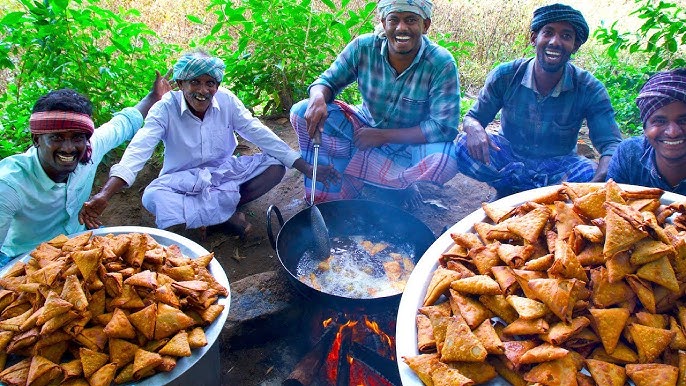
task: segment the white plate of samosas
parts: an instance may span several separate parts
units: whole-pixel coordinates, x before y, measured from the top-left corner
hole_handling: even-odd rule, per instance
[[[522,192],[482,206],[446,231],[423,255],[408,281],[399,306],[396,331],[396,354],[403,385],[448,384],[524,385],[529,384],[647,384],[674,385],[686,372],[686,303],[679,301],[686,288],[686,197],[652,188],[619,184],[610,180],[606,183],[569,183]]]
[[[46,384],[60,378],[75,385],[107,385],[114,384],[159,385],[171,382],[193,366],[208,351],[219,335],[228,315],[230,300],[230,291],[227,276],[214,256],[197,243],[167,231],[133,225],[98,229],[69,236],[61,236],[40,245],[33,251],[11,263],[0,271],[0,350],[0,381],[7,385]]]

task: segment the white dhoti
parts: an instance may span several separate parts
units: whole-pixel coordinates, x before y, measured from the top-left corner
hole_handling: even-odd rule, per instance
[[[240,197],[240,185],[261,174],[271,165],[282,165],[277,159],[265,154],[258,154],[250,156],[233,157],[216,167],[204,167],[171,173],[163,175],[152,181],[144,191],[142,199],[143,206],[155,216],[156,226],[161,229],[165,229],[171,226],[185,223],[186,227],[190,229],[219,224],[225,222],[235,213]]]

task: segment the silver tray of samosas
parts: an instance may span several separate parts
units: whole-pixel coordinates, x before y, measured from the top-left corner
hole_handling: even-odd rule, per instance
[[[118,251],[117,243],[105,241],[100,262],[108,261],[107,272],[125,272],[123,276],[117,274],[109,275],[107,280],[88,280],[100,284],[82,285],[92,298],[99,287],[105,290],[101,298],[118,305],[125,313],[106,312],[105,320],[96,325],[109,329],[106,337],[117,337],[121,347],[130,350],[138,343],[142,344],[141,348],[148,349],[166,360],[154,370],[139,368],[140,379],[124,381],[130,385],[162,385],[173,381],[195,365],[210,349],[218,337],[227,318],[230,304],[230,291],[228,278],[216,258],[208,258],[209,252],[198,244],[186,238],[165,230],[135,226],[118,226],[101,228],[92,230],[91,241],[98,237],[109,237],[113,240],[131,237],[130,245],[137,245],[146,252],[132,253],[124,258],[124,248]],[[126,366],[110,365],[114,362],[99,363],[97,357],[106,358],[110,347],[102,348],[103,343],[98,344],[98,337],[103,333],[83,334],[94,323],[89,322],[81,326],[81,340],[74,338],[83,347],[87,347],[88,358],[96,358],[93,363],[81,364],[80,368],[93,367],[89,372],[98,369],[89,376],[98,378],[97,383],[123,373]],[[69,285],[54,277],[75,277],[79,285],[85,274],[90,278],[101,277],[95,273],[105,265],[88,264],[92,257],[83,245],[76,245],[71,253],[70,266],[60,268],[66,275],[47,271],[37,281],[54,280],[56,290]],[[19,261],[26,263],[32,258],[27,254],[10,263],[0,271],[0,277],[5,277]],[[205,257],[206,270],[199,268],[188,269],[187,259],[195,259]],[[151,355],[146,363],[151,367],[159,362],[157,355]],[[9,366],[25,356],[10,355]],[[70,328],[79,328],[78,317],[67,324]],[[69,240],[74,240],[88,231],[68,236]],[[45,253],[59,253],[59,247],[54,250],[46,247]],[[112,288],[120,288],[119,296],[115,296]],[[135,306],[139,300],[143,300],[144,308]],[[154,329],[149,322],[154,316],[156,321]],[[142,293],[153,298],[136,298]],[[125,289],[134,287],[135,282],[137,290],[129,292]],[[128,316],[129,323],[123,322],[122,315]],[[48,320],[41,324],[42,329],[52,321]],[[122,350],[121,356],[125,358],[127,350]],[[55,302],[61,305],[65,304],[62,299]],[[122,252],[119,260],[113,257]],[[57,299],[68,296],[64,292]],[[185,329],[179,330],[182,325],[189,325]],[[60,330],[68,327],[51,327]],[[196,331],[197,327],[202,327],[202,332]],[[81,312],[74,307],[70,311]],[[141,267],[131,270],[132,265]],[[164,269],[162,261],[168,262]],[[113,319],[122,322],[113,324]],[[163,287],[169,291],[156,289]],[[165,365],[167,370],[160,371]],[[110,366],[107,370],[99,371]]]
[[[454,367],[459,373],[463,368],[466,373],[472,372],[472,374],[479,373],[478,377],[485,377],[480,384],[493,385],[507,385],[511,384],[500,374],[500,371],[495,371],[498,367],[502,368],[512,364],[502,360],[498,361],[491,360],[499,355],[491,355],[498,351],[498,347],[494,348],[485,345],[474,348],[479,345],[473,341],[474,334],[468,334],[470,327],[472,331],[477,329],[467,325],[462,326],[467,319],[458,317],[463,322],[449,322],[446,332],[446,336],[450,334],[447,330],[455,332],[460,337],[446,338],[441,344],[443,349],[446,345],[459,346],[463,347],[452,348],[450,353],[445,355],[454,358],[458,358],[474,361],[464,367],[456,366],[444,366],[442,362],[437,365],[436,361],[443,362],[442,355],[432,358],[424,356],[420,357],[420,354],[436,352],[435,346],[431,348],[432,339],[437,339],[429,333],[429,337],[427,339],[427,322],[423,322],[424,326],[423,332],[418,333],[418,325],[417,316],[423,313],[418,310],[424,306],[425,300],[430,297],[426,294],[429,286],[436,288],[432,280],[435,271],[440,268],[439,259],[444,255],[449,255],[455,252],[456,244],[451,234],[469,234],[476,235],[475,224],[484,223],[495,224],[491,216],[510,216],[517,217],[521,214],[506,214],[509,208],[515,208],[532,200],[537,199],[543,199],[549,209],[555,206],[550,206],[556,199],[566,201],[566,206],[571,209],[572,201],[568,196],[561,193],[566,184],[540,188],[515,194],[501,199],[486,205],[494,212],[489,217],[483,208],[475,211],[451,227],[438,238],[427,250],[417,264],[408,281],[400,302],[397,316],[396,333],[396,348],[397,362],[403,386],[419,386],[424,384],[420,377],[429,378],[434,374],[440,378],[449,379],[453,382],[458,382],[462,373],[456,375],[453,370],[446,370],[447,367]],[[676,207],[676,203],[686,203],[686,196],[682,196],[677,194],[666,192],[658,196],[654,190],[638,186],[619,184],[612,182],[606,183],[589,183],[579,185],[579,190],[576,198],[579,199],[582,194],[590,193],[592,190],[601,189],[606,190],[605,197],[609,198],[616,194],[624,194],[630,197],[626,202],[636,203],[636,199],[642,199],[640,193],[635,196],[621,192],[643,192],[646,197],[645,202],[646,208],[659,208],[658,212],[663,210],[665,206]],[[431,300],[431,304],[435,305],[444,302],[450,303],[447,296],[453,288],[457,288],[467,294],[467,297],[478,301],[482,295],[474,295],[482,290],[477,288],[479,285],[470,276],[469,280],[460,279],[460,284],[453,285],[456,281],[448,281],[451,283],[449,287],[443,290],[439,300]],[[678,369],[672,366],[668,368],[632,367],[629,364],[626,369],[631,368],[632,374],[637,377],[646,376],[650,377],[653,374],[668,374],[669,377],[676,376]],[[628,347],[630,352],[633,347],[633,355],[641,354],[641,360],[645,362],[659,362],[662,357],[657,357],[651,356],[645,359],[646,351],[652,351],[653,347],[643,348],[640,352],[636,347],[627,343],[624,345],[624,337],[612,350],[613,353],[619,352],[619,346]],[[683,214],[685,205],[681,205],[679,210],[670,211],[663,211],[661,220],[666,219],[669,224],[682,221],[686,218]],[[675,301],[674,296],[664,294],[670,292],[653,281],[646,286],[656,289],[653,293],[655,298],[662,296],[659,301]],[[509,324],[504,321],[495,313],[490,313],[488,317],[482,317],[487,324],[495,325],[501,323],[500,330],[497,334],[502,334],[503,325],[507,326]],[[586,206],[584,210],[592,211],[597,210],[604,200],[598,200],[597,197],[594,199],[585,198],[579,205]],[[591,370],[587,364],[586,366],[578,370],[571,373],[582,373],[582,376],[591,376],[594,371],[605,372],[610,371],[605,367],[601,366]],[[548,343],[540,339],[544,336],[548,335],[525,335],[513,336],[512,339],[522,340],[529,339],[534,340],[537,344]],[[603,229],[601,234],[604,238],[604,232],[616,232],[610,230],[610,226],[601,221],[597,221],[593,223],[588,222],[588,228],[583,228],[584,232],[593,229],[594,224],[600,225]],[[630,234],[620,234],[619,243],[628,243],[632,237],[639,238]],[[529,372],[534,366],[544,362],[525,362],[527,365],[517,364]],[[562,353],[558,350],[554,349],[550,351],[537,353],[544,355],[555,356]],[[463,266],[470,266],[475,273],[474,277],[483,276],[475,265],[463,264]],[[583,332],[586,333],[590,330],[591,334],[596,331],[587,323],[584,323],[584,328]],[[408,364],[405,358],[415,358],[413,365],[416,369],[414,371]],[[523,228],[521,235],[527,236],[527,232],[530,232],[531,222],[528,226]],[[660,380],[648,378],[646,384],[659,384]],[[644,277],[650,277],[650,274],[640,276],[639,282],[644,284],[648,282]],[[551,374],[551,367],[541,370],[540,374]],[[596,337],[595,348],[600,347],[604,350],[605,348]],[[636,334],[652,335],[645,333],[644,329],[636,328]],[[434,320],[429,319],[428,326],[429,332],[433,329],[432,324]],[[626,245],[622,246],[612,244],[618,250],[626,249]],[[454,318],[454,313],[452,313],[452,308],[448,306],[449,312],[449,318]],[[470,289],[465,288],[476,284],[475,290],[470,293]],[[605,359],[609,357],[598,354],[594,358]],[[631,377],[624,375],[627,382],[634,383]],[[488,287],[493,282],[483,282],[484,288]],[[577,321],[577,312],[578,308],[575,307],[575,313],[573,321]],[[551,313],[552,308],[549,308],[547,317],[552,320]],[[568,314],[563,314],[560,316],[571,318],[571,309]],[[518,299],[527,297],[520,291]],[[662,334],[670,328],[668,324],[665,331],[660,331],[658,336]],[[575,357],[582,359],[580,363],[577,359],[577,364],[581,363],[583,366],[583,357]],[[614,303],[611,307],[617,308],[621,306]],[[647,340],[660,340],[652,336]],[[578,238],[584,243],[590,244],[588,241]],[[644,306],[633,310],[645,310]],[[627,254],[635,249],[633,249],[622,252]],[[667,286],[672,286],[675,284],[661,283]],[[455,303],[466,303],[463,301],[455,300]],[[419,345],[426,348],[420,352]],[[462,342],[464,336],[471,336]],[[434,373],[436,368],[441,368],[438,372]],[[490,329],[491,334],[495,333],[494,329]],[[585,267],[597,267],[599,266],[590,265]],[[486,333],[479,336],[487,336],[490,334]],[[507,355],[501,355],[502,358],[507,358]],[[651,304],[649,300],[646,300],[646,304]],[[650,195],[653,195],[652,202],[650,200]],[[515,317],[522,314],[514,313]],[[530,210],[534,207],[531,206],[526,209]],[[547,275],[553,276],[549,272],[549,267]],[[435,293],[431,299],[436,299]],[[481,353],[485,348],[487,353]],[[468,358],[475,355],[478,358]],[[518,309],[514,312],[525,311]],[[480,367],[481,362],[486,366]],[[683,233],[678,237],[685,237]],[[594,308],[594,304],[590,304],[590,307]],[[682,217],[677,219],[681,212]],[[603,246],[599,247],[602,253]],[[597,214],[593,216],[589,214],[589,217],[595,217]],[[609,322],[610,325],[618,323]],[[460,305],[455,305],[461,310]],[[420,315],[420,320],[425,318]],[[641,342],[642,345],[652,343],[645,343]],[[633,206],[639,207],[639,203]],[[624,216],[627,218],[633,218],[630,216]],[[634,319],[634,313],[630,316]],[[539,375],[532,375],[534,378]],[[609,189],[610,194],[606,194]],[[612,213],[616,213],[613,208]],[[628,224],[623,224],[625,228]],[[486,230],[491,229],[486,226]],[[541,236],[544,240],[546,236]],[[556,371],[552,369],[552,374]],[[523,372],[519,376],[523,377]],[[579,237],[578,232],[575,236]],[[553,323],[549,324],[552,328]],[[479,324],[478,328],[483,327]],[[570,366],[569,362],[565,365]],[[585,192],[584,189],[590,189]],[[585,273],[588,274],[588,268]],[[527,347],[528,350],[533,347]],[[606,356],[607,352],[603,351]],[[483,228],[480,232],[484,232]],[[599,229],[595,229],[596,233]],[[432,292],[436,292],[435,288]],[[628,211],[634,214],[635,212]],[[683,288],[680,282],[680,287]],[[419,372],[415,371],[418,368]],[[429,312],[436,312],[432,310]]]

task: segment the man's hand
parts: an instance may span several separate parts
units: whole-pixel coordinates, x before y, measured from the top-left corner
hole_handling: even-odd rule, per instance
[[[604,182],[607,176],[609,164],[612,156],[602,156],[599,160],[597,169],[591,182]]]
[[[327,102],[331,93],[327,86],[317,85],[310,88],[310,95],[307,108],[304,117],[306,121],[309,137],[314,138],[316,131],[323,132],[325,122],[328,117]]]
[[[331,165],[318,165],[317,170],[317,181],[320,182],[327,188],[331,183],[338,184],[341,182],[341,176],[339,172]],[[310,172],[310,179],[312,175]]]
[[[86,225],[90,229],[99,228],[102,224],[100,216],[104,211],[108,204],[108,200],[115,194],[121,190],[127,183],[119,177],[113,176],[106,181],[100,192],[93,196],[89,201],[85,202],[79,214],[79,222]]]
[[[85,224],[88,229],[92,229],[99,228],[102,224],[100,216],[104,211],[107,206],[108,201],[105,197],[100,194],[96,194],[92,199],[84,203],[83,207],[79,213],[79,221],[81,224]]]
[[[323,165],[319,164],[317,168],[317,181],[322,183],[326,188],[332,183],[338,184],[341,180],[341,174],[331,165]],[[293,167],[302,173],[309,178],[312,178],[313,166],[305,161],[303,158],[299,158],[294,162]]]
[[[156,72],[156,78],[153,84],[152,92],[157,100],[160,100],[163,95],[173,89],[169,80],[171,78],[173,71],[172,69],[169,69],[167,73],[163,77],[157,69]]]
[[[389,142],[386,135],[389,131],[381,129],[377,129],[364,126],[355,131],[354,136],[354,146],[361,150],[366,150],[370,148],[378,147],[385,144]]]
[[[485,130],[476,119],[469,117],[465,117],[463,127],[466,134],[466,143],[467,149],[471,157],[488,165],[490,162],[490,157],[489,150],[493,149],[499,152],[500,148],[496,144],[492,142]]]

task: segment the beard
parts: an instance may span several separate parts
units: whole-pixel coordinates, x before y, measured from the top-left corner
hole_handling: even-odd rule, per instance
[[[545,47],[537,53],[537,59],[538,63],[543,71],[550,73],[556,73],[563,69],[564,67],[570,59],[571,53],[564,49],[560,49],[560,56],[558,61],[553,62],[549,62],[546,54],[545,53]]]

